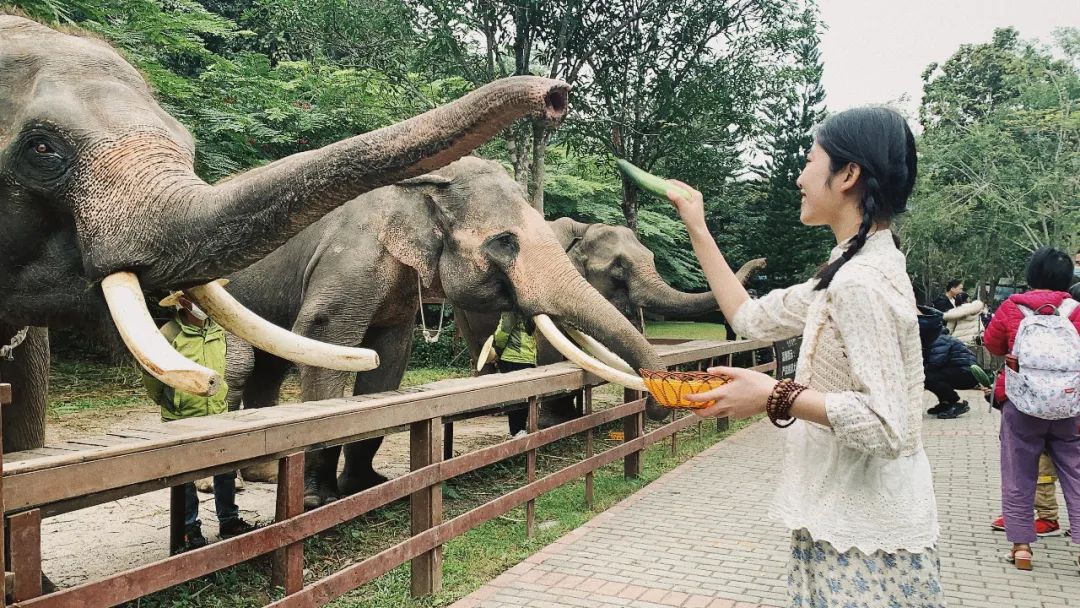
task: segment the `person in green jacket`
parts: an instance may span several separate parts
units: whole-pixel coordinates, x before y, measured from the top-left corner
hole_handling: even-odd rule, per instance
[[[160,302],[161,307],[176,307],[176,316],[160,330],[173,347],[185,357],[216,372],[220,377],[224,378],[226,355],[225,331],[180,292],[175,292]],[[179,391],[144,373],[143,382],[152,400],[160,406],[163,421],[171,421],[194,417],[218,414],[227,411],[226,397],[227,389],[224,381],[215,395],[205,397]],[[241,520],[235,500],[236,486],[236,472],[232,471],[213,476],[213,487],[216,511],[219,523],[219,536],[224,539],[255,530],[256,526]],[[185,495],[185,539],[181,552],[206,546],[207,540],[203,535],[198,517],[199,503],[194,482],[183,484]]]
[[[534,336],[535,327],[530,319],[522,318],[517,313],[507,312],[501,315],[499,324],[495,332],[493,345],[498,357],[496,365],[501,373],[536,367],[537,346]],[[528,409],[518,409],[508,413],[509,431],[511,436],[518,436],[526,432]]]

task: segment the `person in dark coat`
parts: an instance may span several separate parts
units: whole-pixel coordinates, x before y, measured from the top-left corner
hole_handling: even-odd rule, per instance
[[[967,402],[960,399],[957,389],[974,389],[980,385],[971,370],[971,366],[976,364],[976,357],[963,343],[949,335],[944,328],[942,312],[936,309],[927,307],[920,307],[919,323],[920,337],[923,347],[924,372],[925,376],[924,386],[938,398],[938,404],[928,410],[928,414],[935,415],[940,419],[953,419],[971,410]]]
[[[964,286],[962,280],[958,279],[950,279],[946,285],[946,290],[944,294],[933,301],[932,306],[943,313],[953,309],[956,305],[955,301],[957,296],[964,291]]]

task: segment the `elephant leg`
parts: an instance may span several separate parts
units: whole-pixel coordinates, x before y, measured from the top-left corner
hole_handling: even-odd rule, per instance
[[[242,403],[245,408],[256,408],[277,405],[280,389],[289,368],[289,363],[257,350],[253,346],[231,334],[227,334],[227,353],[226,380],[228,388],[227,402],[229,411],[239,410]],[[241,491],[245,480],[258,482],[277,483],[278,467],[277,462],[271,461],[243,468],[237,482],[237,491]],[[206,492],[210,491],[209,479],[196,482],[197,489]],[[199,482],[205,482],[206,490],[199,487]]]
[[[45,442],[45,421],[48,387],[50,354],[47,328],[31,327],[24,341],[13,353],[14,361],[0,361],[0,382],[12,384],[13,402],[2,409],[3,436],[2,443],[4,453],[27,450],[42,447]],[[7,345],[19,329],[0,323],[0,345]]]
[[[370,329],[363,345],[376,351],[380,356],[380,365],[377,369],[357,374],[353,395],[374,393],[399,388],[412,350],[412,323],[404,323],[398,326]],[[338,487],[342,495],[352,494],[385,482],[387,478],[374,470],[373,460],[384,438],[379,437],[347,444],[344,448],[345,464],[342,474],[338,479]]]
[[[545,398],[541,404],[541,415],[539,421],[539,428],[546,428],[560,424],[576,418],[579,416],[573,395],[568,395],[551,398]]]
[[[366,325],[362,316],[347,308],[355,301],[355,294],[343,294],[313,286],[303,305],[293,328],[295,333],[317,340],[335,344],[355,346],[361,343]],[[340,446],[308,451],[305,467],[305,508],[313,508],[336,500],[340,497],[336,476],[337,464],[341,450]],[[351,373],[300,365],[301,396],[304,401],[312,401],[343,397]]]

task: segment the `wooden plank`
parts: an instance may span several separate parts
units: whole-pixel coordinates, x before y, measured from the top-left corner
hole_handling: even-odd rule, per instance
[[[643,432],[644,422],[643,414],[639,413],[634,415],[626,417],[623,421],[624,442],[628,443],[632,442],[641,436]],[[635,478],[640,476],[642,468],[640,452],[631,452],[624,460],[624,476],[627,478]],[[624,391],[624,402],[631,402],[641,398],[642,394],[637,391],[626,389]]]
[[[178,485],[170,488],[170,504],[169,549],[170,555],[174,555],[180,552],[184,547],[186,540],[186,528],[185,524],[186,514],[186,491],[184,485]]]
[[[439,417],[428,420],[414,423],[410,431],[410,469],[415,471],[440,462],[442,458],[442,422]],[[413,558],[411,565],[411,596],[415,598],[431,595],[442,589],[442,550],[440,546],[435,546]],[[417,535],[442,523],[442,490],[441,483],[435,483],[412,494],[410,498],[411,534]]]
[[[35,509],[7,517],[10,545],[11,566],[14,576],[14,589],[12,593],[13,599],[17,602],[40,596],[42,592],[41,547],[41,510]]]
[[[0,406],[7,405],[12,403],[12,389],[10,384],[6,383],[0,383]]]
[[[327,400],[316,407],[304,407],[285,417],[292,422],[270,424],[260,411],[245,415],[261,418],[250,430],[222,430],[228,423],[210,422],[207,428],[177,435],[153,434],[152,429],[131,429],[112,436],[145,438],[148,444],[127,443],[97,450],[87,450],[19,461],[4,469],[4,475],[11,480],[4,492],[13,499],[8,509],[27,508],[66,501],[177,476],[190,471],[286,454],[308,445],[339,443],[362,435],[440,415],[462,414],[512,399],[523,399],[537,394],[580,389],[585,375],[574,366],[565,363],[508,374],[443,381],[406,395],[371,395],[360,398]],[[731,347],[730,343],[704,343],[699,352]],[[206,419],[233,417],[249,411],[241,410]],[[205,456],[192,461],[186,458],[195,452]],[[346,436],[343,429],[355,434]],[[114,491],[113,496],[126,495]]]
[[[535,433],[539,430],[538,425],[539,407],[537,397],[531,397],[528,402],[527,427],[527,433]],[[535,500],[529,500],[526,504],[526,534],[527,538],[533,538],[535,534]],[[526,473],[527,483],[531,483],[535,481],[536,477],[536,464],[537,452],[535,448],[527,452],[526,457]]]
[[[585,498],[587,507],[591,510],[594,505],[594,473],[590,470],[585,476]],[[591,387],[584,387],[582,396],[583,402],[583,415],[588,418],[593,412],[593,396]],[[586,441],[585,456],[587,460],[594,455],[594,427],[590,427],[586,432]]]
[[[280,522],[303,513],[304,481],[304,459],[305,453],[301,451],[287,456],[279,461],[277,496],[277,505],[275,521]],[[276,551],[273,558],[271,584],[284,588],[286,596],[298,592],[303,586],[303,542],[296,542]]]

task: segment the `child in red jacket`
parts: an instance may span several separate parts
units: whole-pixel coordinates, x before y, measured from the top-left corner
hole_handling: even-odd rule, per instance
[[[1058,472],[1071,521],[1080,522],[1080,417],[1049,421],[1022,413],[1006,398],[1004,374],[999,374],[995,390],[995,399],[1002,403],[1001,452],[1002,503],[1006,536],[1014,544],[1008,558],[1019,568],[1030,569],[1032,555],[1030,545],[1037,537],[1032,516],[1040,455],[1046,450]],[[1005,355],[1013,350],[1017,331],[1024,316],[1018,305],[1035,310],[1048,304],[1056,308],[1070,296],[1066,293],[1073,272],[1072,261],[1065,252],[1051,248],[1043,248],[1033,254],[1027,266],[1027,281],[1031,291],[1011,296],[999,307],[984,334],[984,345],[994,355]],[[1080,333],[1080,307],[1068,317]],[[1080,533],[1073,536],[1073,543],[1080,544]]]

